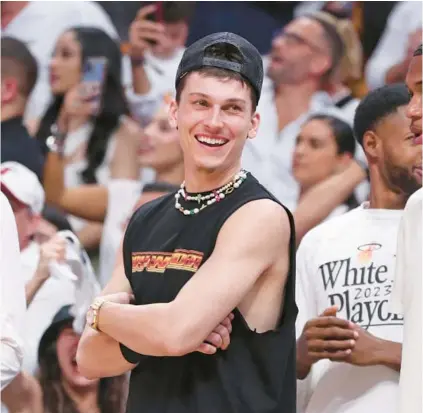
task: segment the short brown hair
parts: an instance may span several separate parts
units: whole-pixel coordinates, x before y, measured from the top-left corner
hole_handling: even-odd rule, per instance
[[[37,62],[24,43],[17,39],[10,37],[2,37],[1,46],[1,76],[3,77],[7,76],[14,77],[18,80],[20,91],[24,96],[29,96],[33,89],[37,80],[38,72]]]

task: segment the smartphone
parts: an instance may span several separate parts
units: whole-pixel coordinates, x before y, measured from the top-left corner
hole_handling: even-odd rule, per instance
[[[163,1],[152,2],[156,7],[156,10],[152,13],[147,16],[147,20],[159,23],[163,23]]]
[[[83,90],[83,94],[89,98],[89,100],[95,104],[94,115],[96,115],[100,112],[102,96],[102,92],[107,70],[107,59],[104,57],[90,57],[86,59],[84,65],[82,79]]]
[[[156,11],[152,13],[147,16],[147,20],[154,22],[161,23],[165,22],[164,21],[163,16],[163,2],[161,1],[160,1],[152,3],[156,6]],[[152,40],[147,40],[152,46],[156,45],[156,41]]]

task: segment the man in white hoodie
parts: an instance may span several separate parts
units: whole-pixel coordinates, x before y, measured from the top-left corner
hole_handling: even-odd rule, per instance
[[[0,192],[0,243],[1,247],[0,254],[1,265],[0,278],[1,285],[0,294],[1,301],[0,322],[0,341],[1,363],[0,375],[1,383],[1,391],[3,391],[20,371],[23,357],[23,346],[21,325],[26,310],[23,279],[20,278],[19,246],[16,225],[11,207],[4,195]]]
[[[397,250],[397,261],[395,279],[392,297],[393,310],[404,315],[404,333],[401,372],[400,377],[400,404],[399,413],[420,413],[422,409],[422,399],[421,395],[422,381],[422,253],[422,222],[423,190],[421,187],[408,201],[405,208],[399,231]],[[422,143],[422,44],[414,52],[406,79],[409,90],[412,97],[407,109],[407,115],[411,120],[411,129],[414,134],[415,144],[421,147]],[[420,163],[420,168],[416,168],[415,173],[421,180],[422,168]]]
[[[87,257],[82,258],[76,237],[71,232],[62,232],[58,233],[46,242],[41,244],[34,240],[34,236],[37,232],[40,221],[40,214],[44,205],[44,191],[35,174],[24,166],[15,162],[6,162],[1,164],[0,175],[1,192],[9,199],[15,217],[20,246],[20,255],[22,267],[22,279],[25,284],[26,303],[28,308],[23,321],[25,355],[23,363],[23,370],[31,374],[35,374],[37,367],[37,354],[38,344],[41,336],[58,310],[65,305],[75,304],[77,290],[81,282],[78,278],[83,276],[82,268],[90,263]]]

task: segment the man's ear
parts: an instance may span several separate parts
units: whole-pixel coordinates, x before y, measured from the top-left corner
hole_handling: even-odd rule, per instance
[[[256,112],[253,116],[251,120],[251,127],[249,131],[248,136],[249,139],[253,139],[256,137],[260,123],[260,114]]]
[[[365,153],[371,158],[375,159],[379,157],[381,142],[378,136],[374,131],[370,130],[364,133],[363,138],[363,148]]]
[[[1,100],[2,104],[4,103],[8,103],[14,100],[16,96],[18,93],[18,82],[16,78],[11,77],[1,78]]]
[[[330,70],[331,66],[331,61],[329,57],[327,56],[321,55],[317,57],[316,57],[310,61],[310,69],[313,74],[317,77],[321,77]]]
[[[176,101],[177,100],[172,99],[169,106],[169,122],[172,128],[173,128],[177,129],[178,127],[177,115],[178,109],[178,105]]]

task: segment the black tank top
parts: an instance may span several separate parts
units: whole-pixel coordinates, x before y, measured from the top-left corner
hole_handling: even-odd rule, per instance
[[[295,301],[295,234],[292,214],[284,207],[287,212],[291,226],[290,249],[290,265],[280,323],[275,330],[260,334],[252,331],[239,311],[235,309],[230,345],[226,351],[219,351],[214,355],[205,355],[197,352],[180,357],[158,357],[142,356],[121,345],[122,354],[130,362],[139,364],[131,373],[127,413],[296,413],[296,356],[295,323],[297,312]],[[184,285],[209,257],[213,251],[218,234],[225,221],[239,208],[250,201],[267,198],[279,203],[255,178],[249,174],[241,186],[218,203],[212,204],[196,215],[185,216],[175,208],[175,193],[160,198],[140,207],[130,220],[124,239],[124,262],[126,275],[132,287],[137,305],[172,301]]]

